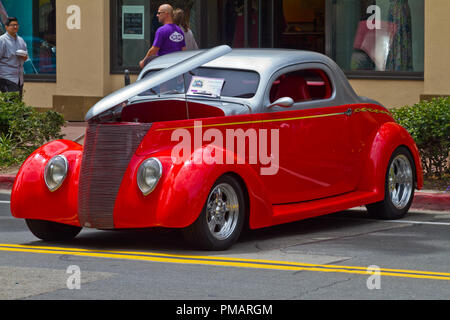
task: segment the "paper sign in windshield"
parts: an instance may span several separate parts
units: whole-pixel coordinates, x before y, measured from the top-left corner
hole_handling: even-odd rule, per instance
[[[220,97],[225,81],[225,79],[212,78],[193,76],[191,82],[189,89],[187,93],[189,95],[202,95],[216,97]]]

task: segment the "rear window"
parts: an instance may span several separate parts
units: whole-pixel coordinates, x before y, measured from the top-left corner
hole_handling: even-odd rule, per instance
[[[219,79],[223,79],[225,80],[223,88],[221,92],[221,96],[240,98],[252,98],[256,94],[260,80],[260,75],[256,72],[252,71],[229,69],[207,68],[201,67],[170,80],[154,88],[148,90],[140,94],[140,96],[165,95],[166,94],[186,93],[191,82],[193,76]],[[145,74],[143,78],[148,78],[160,70],[151,70]]]

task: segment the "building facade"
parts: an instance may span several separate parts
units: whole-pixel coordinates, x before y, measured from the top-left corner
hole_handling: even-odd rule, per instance
[[[169,3],[184,10],[200,48],[208,48],[225,43],[234,48],[287,48],[318,51],[329,56],[337,62],[345,72],[357,93],[377,100],[389,108],[413,104],[424,98],[450,94],[450,21],[446,16],[450,11],[450,1],[444,0],[203,0],[0,0],[0,16],[16,16],[21,24],[19,33],[27,42],[30,57],[25,66],[26,75],[24,99],[27,104],[40,108],[52,108],[64,114],[66,120],[80,121],[91,106],[103,97],[124,85],[124,70],[130,70],[132,81],[138,76],[138,63],[151,45],[158,24],[156,13],[160,4]]]

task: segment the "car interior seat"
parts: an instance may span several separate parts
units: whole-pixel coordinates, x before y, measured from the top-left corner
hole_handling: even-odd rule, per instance
[[[308,86],[306,81],[303,77],[296,75],[283,75],[278,79],[279,83],[274,82],[276,93],[272,92],[271,96],[273,96],[273,102],[280,98],[285,97],[290,97],[296,102],[310,100],[311,98]]]

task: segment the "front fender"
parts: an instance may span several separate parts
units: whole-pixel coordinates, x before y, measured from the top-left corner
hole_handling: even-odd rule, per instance
[[[72,141],[66,140],[56,140],[41,147],[31,154],[22,165],[16,177],[11,194],[11,211],[13,216],[17,218],[35,219],[52,221],[72,225],[79,226],[77,210],[79,170],[82,158],[82,146]],[[61,187],[57,190],[53,192],[49,191],[44,181],[44,169],[46,164],[52,157],[58,155],[63,155],[67,158],[69,166],[68,173]]]
[[[396,149],[401,146],[405,146],[410,152],[414,161],[416,177],[417,189],[422,189],[423,185],[423,172],[418,149],[414,141],[406,129],[394,122],[387,122],[382,125],[375,134],[372,144],[366,157],[362,177],[358,189],[361,190],[375,192],[378,196],[378,201],[384,200],[385,180],[386,174],[391,156]]]
[[[177,165],[173,160],[169,150],[145,156],[137,156],[133,158],[127,171],[117,197],[114,212],[114,224],[116,228],[130,228],[154,226],[177,228],[184,228],[195,222],[202,210],[213,185],[218,178],[225,174],[234,174],[239,176],[244,183],[243,188],[247,191],[250,211],[250,226],[262,224],[271,219],[271,205],[265,200],[269,198],[266,194],[255,168],[246,164],[238,165],[236,160],[233,164],[208,164],[202,161],[193,161],[202,154],[206,146],[195,151],[188,160]],[[136,184],[136,174],[140,164],[149,157],[156,157],[161,161],[163,168],[163,174],[155,190],[149,196],[143,196]],[[224,152],[224,150],[217,150],[217,152]]]

